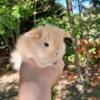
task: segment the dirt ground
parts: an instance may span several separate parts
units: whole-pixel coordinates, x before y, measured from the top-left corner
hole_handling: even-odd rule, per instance
[[[16,74],[5,75],[0,78],[0,100],[17,100],[18,90],[18,84],[19,78],[18,74],[14,73]]]
[[[81,94],[84,92],[83,89],[82,85],[80,84],[75,83],[75,79],[77,79],[77,75],[74,75],[67,72],[66,71],[64,75],[62,75],[62,78],[54,87],[52,94],[53,99],[51,100],[100,100],[100,85],[99,83],[95,83],[97,84],[93,87],[92,88],[88,87],[87,88],[88,94],[83,94],[85,95]],[[17,100],[18,98],[18,87],[19,77],[17,73],[13,73],[8,75],[7,74],[2,76],[0,79],[0,100]],[[93,95],[93,91],[95,91],[96,90],[95,94],[97,95],[95,96]],[[65,78],[66,77],[68,78]]]

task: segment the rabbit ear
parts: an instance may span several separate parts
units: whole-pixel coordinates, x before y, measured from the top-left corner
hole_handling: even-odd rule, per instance
[[[73,42],[71,38],[67,37],[65,37],[64,40],[65,43],[69,45],[73,43],[71,42]]]
[[[72,33],[69,32],[65,33],[64,38],[64,42],[69,45],[73,43],[73,38],[72,40],[71,34]]]
[[[39,30],[35,29],[33,29],[29,31],[24,34],[24,36],[29,37],[34,39],[38,39],[41,38],[42,34]]]

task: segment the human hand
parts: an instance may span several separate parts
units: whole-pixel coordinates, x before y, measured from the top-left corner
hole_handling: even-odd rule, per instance
[[[51,100],[51,88],[60,77],[62,74],[63,69],[64,65],[63,61],[61,60],[56,61],[53,66],[48,66],[44,68],[42,68],[38,67],[34,61],[32,60],[27,60],[24,62],[23,63],[20,70],[20,76],[19,91],[19,95],[18,100]]]
[[[23,82],[34,82],[34,80],[37,84],[41,85],[45,85],[43,84],[50,86],[48,87],[52,87],[55,83],[60,77],[62,74],[63,69],[64,65],[63,61],[61,60],[56,61],[52,66],[48,66],[44,68],[42,68],[38,67],[36,63],[34,62],[36,61],[31,60],[27,60],[24,62],[23,63],[20,70],[20,81]]]

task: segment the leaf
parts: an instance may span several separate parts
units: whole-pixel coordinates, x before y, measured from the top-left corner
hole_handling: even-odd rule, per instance
[[[15,6],[12,8],[12,12],[11,15],[18,19],[21,17],[20,12],[19,13],[20,9],[19,6]]]
[[[75,55],[72,55],[68,57],[68,60],[73,63],[74,63],[75,59]]]

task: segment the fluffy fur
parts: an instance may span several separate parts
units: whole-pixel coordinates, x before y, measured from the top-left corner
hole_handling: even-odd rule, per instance
[[[11,58],[10,60],[12,64],[13,62],[14,69],[19,70],[22,62],[26,59],[34,59],[40,68],[41,67],[46,67],[44,66],[52,64],[55,60],[59,59],[63,59],[62,58],[65,52],[65,46],[64,39],[65,37],[70,38],[70,34],[65,32],[64,30],[52,25],[46,25],[44,26],[40,26],[31,30],[28,32],[27,32],[19,37],[17,41],[15,50],[11,53]]]

